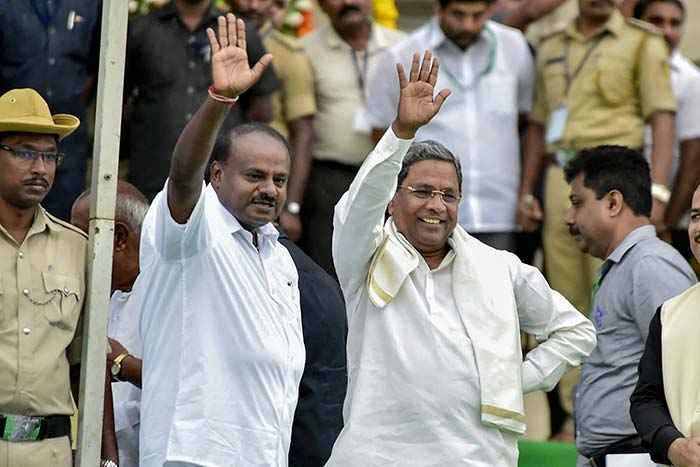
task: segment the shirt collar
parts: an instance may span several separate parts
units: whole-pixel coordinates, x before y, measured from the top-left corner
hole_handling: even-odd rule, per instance
[[[443,44],[447,44],[461,51],[463,50],[452,42],[444,33],[436,17],[433,17],[430,24],[430,30],[428,38],[428,43],[426,47],[429,49],[435,50]],[[464,52],[468,51],[478,44],[483,43],[491,46],[492,39],[491,35],[482,32],[479,37],[468,49],[463,51]],[[491,21],[489,20],[484,27],[484,30],[489,29]]]
[[[205,195],[211,201],[215,202],[217,212],[221,220],[226,231],[233,235],[239,234],[244,235],[252,241],[252,233],[244,229],[234,215],[230,213],[226,207],[220,202],[218,196],[212,186],[208,184]],[[259,244],[267,241],[274,246],[278,240],[279,234],[278,230],[269,222],[255,229],[258,236]]]
[[[616,36],[620,35],[625,25],[625,17],[616,9],[615,9],[608,20],[600,31],[593,37],[597,37],[604,31],[609,32]],[[585,42],[585,40],[577,27],[577,23],[578,17],[569,24],[565,31],[566,35],[577,39]]]
[[[606,262],[611,261],[609,262],[619,263],[627,252],[638,243],[647,239],[656,237],[656,231],[654,225],[644,225],[646,226],[639,227],[630,232],[625,238],[613,251],[606,259]]]
[[[170,2],[161,8],[156,10],[152,13],[155,17],[162,20],[166,20],[174,17],[178,17],[177,10],[173,2]],[[218,16],[225,13],[214,6],[215,1],[211,1],[210,5],[205,13],[201,24],[207,24],[212,21],[215,21]]]
[[[387,48],[392,45],[383,30],[375,23],[372,20],[370,24],[371,30],[370,38],[367,47],[370,52]],[[326,27],[325,31],[323,35],[323,39],[329,48],[337,49],[338,48],[348,48],[350,47],[337,33],[330,23]]]
[[[34,215],[32,223],[29,228],[26,235],[25,240],[35,234],[41,233],[48,229],[55,232],[61,229],[55,223],[50,221],[44,209],[41,205],[37,205]],[[0,229],[6,236],[14,241],[14,239],[7,231],[4,227],[0,225]]]

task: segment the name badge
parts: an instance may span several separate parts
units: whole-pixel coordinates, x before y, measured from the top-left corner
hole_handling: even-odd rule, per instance
[[[372,126],[367,119],[366,114],[364,107],[360,107],[356,111],[354,116],[353,127],[354,132],[360,134],[366,135],[370,135],[372,130]]]
[[[554,110],[551,114],[545,137],[546,142],[549,144],[554,144],[560,142],[563,138],[568,117],[568,109],[565,105],[561,105]]]

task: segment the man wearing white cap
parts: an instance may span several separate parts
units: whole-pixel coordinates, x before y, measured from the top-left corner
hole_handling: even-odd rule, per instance
[[[82,312],[85,294],[87,238],[80,230],[52,216],[40,204],[52,187],[57,167],[64,160],[56,145],[79,126],[79,119],[71,115],[52,115],[45,100],[34,89],[13,89],[0,98],[0,466],[71,466],[70,417],[73,413],[71,386],[76,400],[82,342]],[[103,445],[103,466],[115,467],[117,458],[111,411],[111,391],[107,392],[105,425],[112,428]]]

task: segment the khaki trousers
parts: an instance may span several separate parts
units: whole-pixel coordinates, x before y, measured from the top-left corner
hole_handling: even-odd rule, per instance
[[[18,442],[9,442],[0,440],[0,467],[71,467],[73,462],[70,442],[68,436],[46,439],[38,441]]]
[[[549,163],[545,177],[543,243],[545,272],[551,287],[566,297],[579,311],[588,316],[589,312],[592,288],[596,278],[596,272],[602,261],[580,251],[569,231],[564,219],[570,204],[569,197],[570,187],[566,182],[562,168]],[[572,371],[563,377],[559,384],[559,393],[562,406],[568,415],[573,413],[572,389],[578,382],[579,371]]]

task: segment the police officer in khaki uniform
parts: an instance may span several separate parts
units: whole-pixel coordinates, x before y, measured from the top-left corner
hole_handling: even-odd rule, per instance
[[[544,39],[537,57],[536,97],[525,138],[522,180],[519,196],[518,222],[526,232],[535,230],[543,216],[539,201],[533,195],[536,183],[544,167],[544,208],[543,238],[545,269],[552,287],[559,291],[583,313],[588,313],[592,288],[600,261],[579,251],[563,219],[569,204],[569,188],[564,179],[562,166],[582,149],[604,144],[616,144],[638,149],[643,147],[643,130],[645,122],[651,125],[653,134],[652,179],[656,191],[665,191],[669,179],[673,148],[675,103],[669,78],[668,52],[661,35],[651,26],[636,20],[626,20],[618,10],[621,0],[579,0],[579,16],[564,29]],[[655,198],[651,219],[659,232],[663,232],[664,204]],[[570,388],[566,378],[562,382],[562,404],[571,413]]]
[[[546,269],[554,288],[560,291],[582,312],[588,312],[591,287],[595,279],[595,266],[585,258],[576,254],[577,248],[563,220],[568,204],[568,187],[564,180],[561,167],[579,150],[603,144],[617,144],[639,149],[643,146],[643,130],[645,121],[651,124],[653,133],[652,180],[661,189],[668,183],[674,137],[673,131],[675,104],[669,77],[668,52],[662,37],[650,26],[635,20],[626,20],[615,7],[619,0],[579,0],[580,14],[566,29],[551,36],[543,42],[537,58],[536,97],[526,137],[523,172],[518,213],[519,224],[527,231],[535,228],[542,215],[538,200],[532,197],[534,186],[542,169],[546,164],[544,238]],[[664,229],[659,223],[663,216],[664,204],[655,200],[652,216],[658,230]]]
[[[275,72],[282,83],[282,88],[274,96],[274,119],[271,125],[288,139],[293,149],[293,160],[288,187],[288,193],[285,208],[280,217],[280,222],[290,239],[296,242],[301,238],[302,227],[299,215],[305,187],[311,167],[311,150],[313,134],[312,119],[316,111],[313,72],[301,42],[296,38],[282,33],[273,26],[271,20],[273,0],[226,0],[234,14],[257,26],[266,50],[273,55]]]
[[[0,98],[0,466],[72,466],[69,417],[73,412],[71,385],[79,374],[82,328],[81,314],[85,295],[86,237],[80,230],[50,215],[40,204],[51,188],[57,167],[65,157],[57,151],[57,141],[72,133],[79,126],[79,120],[71,115],[52,115],[44,99],[33,89],[14,89]],[[103,465],[114,465],[117,459],[113,431],[103,447]]]

